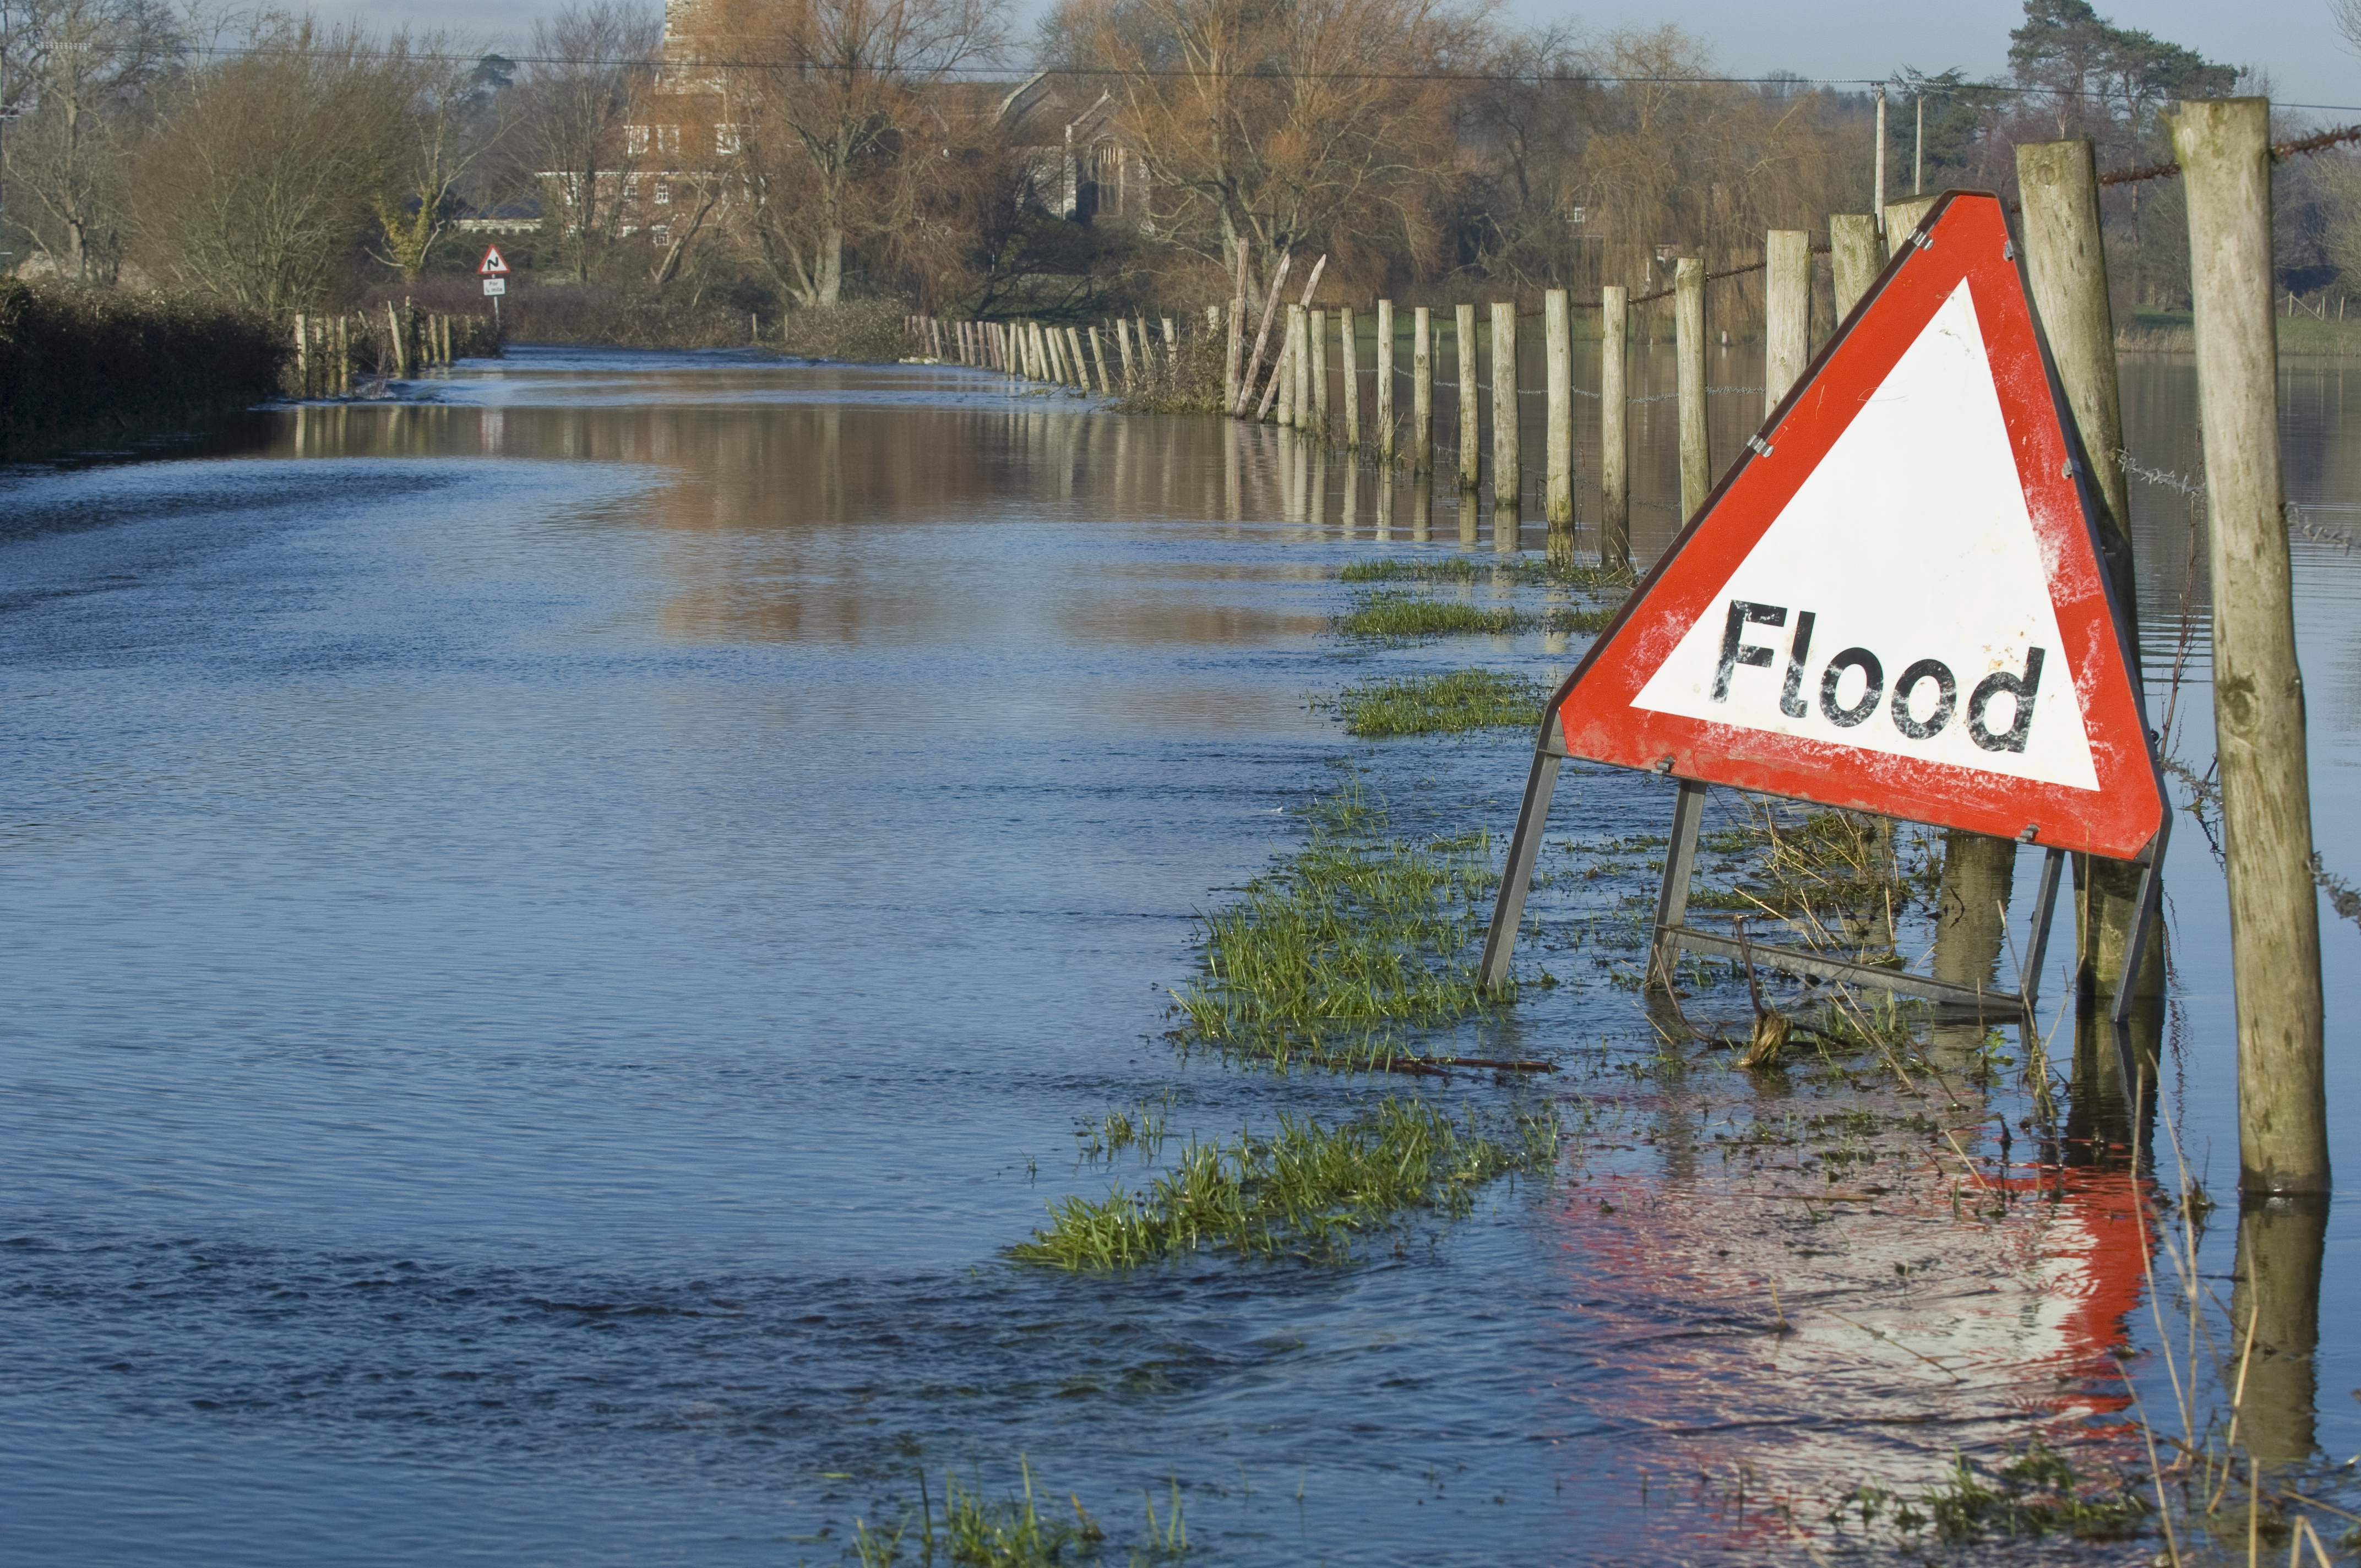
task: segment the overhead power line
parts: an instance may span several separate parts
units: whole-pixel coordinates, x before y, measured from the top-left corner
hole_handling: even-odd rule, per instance
[[[791,56],[696,57],[677,63],[698,70],[922,71],[925,75],[1018,84],[1042,75],[1099,79],[1200,79],[1398,82],[1447,82],[1569,86],[1750,86],[1795,89],[1894,87],[1894,78],[1842,78],[1797,75],[1621,75],[1573,71],[1535,72],[1464,71],[1359,71],[1258,66],[1225,71],[1177,68],[971,64],[897,69],[860,60],[833,60]],[[467,65],[495,58],[509,65],[575,66],[592,69],[656,69],[664,62],[645,58],[594,58],[516,54],[491,50],[475,54],[411,50],[409,58]],[[2111,102],[2123,94],[2104,89],[1963,82],[1920,90],[1919,95],[1940,97],[1977,93],[2015,97],[2084,98]],[[216,58],[247,58],[307,52],[278,45],[190,46],[189,53]],[[2281,109],[2361,114],[2361,105],[2276,102]]]

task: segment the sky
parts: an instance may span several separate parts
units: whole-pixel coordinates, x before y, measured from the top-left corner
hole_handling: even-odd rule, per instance
[[[1974,77],[2005,74],[2008,31],[2022,20],[2021,0],[1812,0],[1805,5],[1771,6],[1761,0],[1603,0],[1584,8],[1549,4],[1547,0],[1502,0],[1507,18],[1531,27],[1556,23],[1594,33],[1676,24],[1706,39],[1725,71],[1744,76],[1782,69],[1817,79],[1883,79],[1908,65],[1933,73],[1957,65]],[[2337,34],[2323,0],[2093,0],[2101,16],[2195,49],[2210,60],[2257,68],[2268,73],[2273,97],[2281,103],[2361,107],[2361,62]],[[512,43],[528,35],[534,18],[558,8],[544,0],[490,5],[471,0],[314,0],[323,16],[357,18],[380,27],[406,23],[420,29],[445,28],[479,38],[504,33]],[[1014,0],[1023,15],[1038,14],[1045,0]]]

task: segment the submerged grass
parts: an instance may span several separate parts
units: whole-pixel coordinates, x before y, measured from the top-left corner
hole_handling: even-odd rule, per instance
[[[1346,564],[1339,576],[1347,584],[1423,583],[1474,583],[1480,578],[1494,581],[1505,579],[1518,586],[1542,586],[1569,588],[1597,597],[1612,596],[1619,600],[1633,584],[1631,574],[1617,569],[1523,556],[1481,563],[1463,554],[1425,558],[1387,558]]]
[[[1356,782],[1315,806],[1311,841],[1274,872],[1249,883],[1234,905],[1203,919],[1205,975],[1175,998],[1187,1021],[1181,1038],[1284,1064],[1298,1059],[1328,1066],[1378,1065],[1405,1054],[1389,1028],[1448,1024],[1514,993],[1486,991],[1477,980],[1467,953],[1489,912],[1489,894],[1497,881],[1487,833],[1423,847],[1387,836],[1385,810],[1366,798]]]
[[[1070,1498],[1077,1520],[1069,1524],[1055,1510],[1045,1516],[1037,1506],[1029,1464],[1019,1457],[1024,1490],[1022,1497],[989,1500],[979,1490],[963,1487],[954,1474],[947,1477],[944,1508],[939,1520],[921,1484],[921,1514],[916,1522],[906,1516],[893,1531],[873,1530],[856,1519],[853,1546],[862,1568],[886,1568],[904,1563],[934,1563],[939,1550],[950,1563],[990,1568],[1026,1568],[1071,1560],[1104,1540],[1104,1530],[1083,1509],[1077,1497]]]
[[[1098,1201],[1074,1195],[1051,1207],[1053,1223],[1011,1251],[1016,1259],[1073,1269],[1130,1267],[1207,1249],[1262,1257],[1284,1252],[1337,1260],[1349,1256],[1354,1240],[1419,1211],[1455,1218],[1469,1211],[1477,1187],[1510,1172],[1546,1168],[1554,1157],[1559,1130],[1551,1113],[1480,1122],[1472,1111],[1462,1124],[1433,1104],[1389,1097],[1356,1121],[1332,1127],[1281,1113],[1277,1132],[1266,1137],[1246,1133],[1225,1144],[1191,1144],[1172,1169],[1142,1191],[1114,1190]]]
[[[1510,634],[1536,624],[1533,619],[1507,607],[1481,607],[1454,600],[1444,600],[1396,590],[1378,590],[1363,597],[1335,622],[1338,632],[1350,637],[1389,640],[1406,640],[1442,635]]]
[[[1357,683],[1345,688],[1334,702],[1351,735],[1375,738],[1457,732],[1495,728],[1531,728],[1550,688],[1539,681],[1476,667],[1438,675],[1383,678]]]

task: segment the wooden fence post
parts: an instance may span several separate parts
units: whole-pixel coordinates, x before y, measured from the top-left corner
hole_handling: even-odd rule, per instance
[[[336,317],[335,334],[337,361],[336,367],[336,395],[342,397],[350,395],[353,372],[353,361],[351,348],[351,317],[341,313]]]
[[[1089,329],[1090,345],[1099,383],[1099,390],[1104,395],[1112,395],[1115,389],[1110,378],[1102,336],[1097,326],[1093,325]]]
[[[1886,248],[1888,258],[1905,243],[1931,209],[1937,198],[1932,196],[1918,196],[1887,203],[1884,209]]]
[[[1283,253],[1270,281],[1260,323],[1240,386],[1239,400],[1233,411],[1243,416],[1258,382],[1263,356],[1274,315],[1281,302],[1281,290],[1291,262],[1291,252]],[[1257,409],[1257,417],[1268,405],[1269,400],[1267,394]],[[1244,254],[1242,247],[1241,272],[1244,269]]]
[[[1602,566],[1625,571],[1631,570],[1628,412],[1626,369],[1629,290],[1623,285],[1607,285],[1602,289],[1600,403],[1601,411],[1600,484],[1601,488],[1600,552]]]
[[[399,313],[392,302],[389,299],[386,302],[386,313],[389,324],[389,348],[392,362],[393,377],[399,379],[408,379],[408,365]]]
[[[2099,504],[2098,534],[2126,639],[2137,648],[2136,583],[2129,517],[2116,354],[2102,234],[2094,154],[2090,141],[2079,139],[2018,146],[2015,152],[2023,201],[2022,229],[2033,302],[2081,436]],[[2081,855],[2077,858],[2079,981],[2091,995],[2111,997],[2123,982],[2126,946],[2137,910],[2141,869],[2122,862]],[[2156,922],[2133,981],[2137,998],[2161,1002],[2165,989],[2162,922]],[[2136,687],[2140,678],[2136,660],[2130,673]]]
[[[1356,314],[1352,306],[1345,304],[1339,307],[1339,334],[1342,400],[1341,414],[1345,444],[1349,451],[1357,452],[1361,445],[1358,352]],[[1348,507],[1347,517],[1354,515]]]
[[[1575,519],[1573,476],[1572,348],[1568,291],[1561,289],[1546,291],[1543,303],[1546,401],[1544,518],[1551,531],[1570,530]]]
[[[293,318],[296,395],[300,398],[308,398],[312,393],[312,365],[305,313],[298,313]]]
[[[1711,487],[1706,388],[1706,326],[1704,262],[1697,258],[1682,258],[1675,264],[1675,319],[1679,459],[1682,517],[1684,521],[1697,514]]]
[[[1374,430],[1378,463],[1390,466],[1396,456],[1394,376],[1395,372],[1394,313],[1391,300],[1379,299],[1376,306]]]
[[[2312,849],[2303,696],[2295,640],[2290,561],[2279,460],[2268,100],[2245,98],[2186,101],[2167,118],[2187,194],[2200,418],[2209,507],[2214,700],[2238,1037],[2242,1192],[2252,1194],[2330,1191],[2317,896],[2309,865]]]
[[[1515,302],[1493,302],[1489,310],[1492,367],[1494,474],[1492,486],[1496,543],[1499,536],[1500,513],[1504,508],[1509,514],[1511,539],[1521,502],[1521,399],[1519,381],[1520,352]]]
[[[1127,393],[1135,391],[1137,385],[1131,343],[1131,334],[1128,324],[1122,317],[1114,318],[1112,325],[1115,336],[1124,384]],[[1144,358],[1145,341],[1143,336],[1142,347]]]
[[[1765,255],[1765,417],[1774,409],[1805,371],[1810,357],[1810,280],[1809,235],[1804,231],[1771,231],[1767,236]]]
[[[1880,271],[1883,260],[1875,217],[1869,214],[1834,214],[1828,219],[1830,238],[1835,315],[1840,323],[1850,314]]]
[[[1321,437],[1323,443],[1329,439],[1330,380],[1327,360],[1327,311],[1313,308],[1307,315],[1307,347],[1304,368],[1310,382],[1309,418],[1305,427]]]
[[[1412,400],[1411,443],[1412,476],[1429,473],[1433,471],[1433,343],[1432,313],[1430,307],[1415,307],[1413,314],[1412,365]]]
[[[1462,492],[1477,490],[1480,485],[1479,390],[1475,309],[1472,302],[1455,306],[1455,346],[1458,419],[1457,480]]]

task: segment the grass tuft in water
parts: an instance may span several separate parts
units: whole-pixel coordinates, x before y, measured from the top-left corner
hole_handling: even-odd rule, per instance
[[[1403,640],[1446,635],[1513,633],[1534,624],[1532,619],[1506,607],[1488,608],[1394,590],[1378,590],[1364,597],[1334,622],[1339,632],[1346,636],[1387,640]]]
[[[1285,1252],[1338,1260],[1349,1256],[1355,1237],[1389,1226],[1409,1212],[1430,1212],[1455,1218],[1470,1210],[1477,1188],[1511,1171],[1545,1169],[1554,1157],[1559,1128],[1549,1113],[1485,1125],[1472,1113],[1459,1124],[1442,1109],[1416,1100],[1388,1098],[1362,1118],[1334,1128],[1281,1113],[1277,1132],[1266,1137],[1245,1133],[1226,1144],[1191,1144],[1173,1168],[1140,1192],[1116,1189],[1101,1201],[1072,1196],[1051,1207],[1053,1224],[1011,1250],[1016,1259],[1074,1269],[1130,1267],[1208,1249],[1263,1257]]]
[[[1525,557],[1479,563],[1462,554],[1424,558],[1386,558],[1347,564],[1340,572],[1340,581],[1367,584],[1411,582],[1472,583],[1482,577],[1497,581],[1504,578],[1520,586],[1546,586],[1570,588],[1596,596],[1610,596],[1619,601],[1633,584],[1631,574],[1614,569]]]
[[[1056,1510],[1045,1517],[1037,1508],[1029,1464],[1019,1458],[1025,1494],[994,1502],[961,1486],[955,1475],[948,1476],[943,1514],[939,1522],[921,1486],[922,1509],[918,1521],[906,1518],[891,1533],[872,1530],[856,1519],[853,1547],[862,1568],[887,1568],[897,1563],[936,1563],[938,1551],[950,1563],[990,1568],[1027,1568],[1071,1560],[1104,1539],[1104,1531],[1074,1498],[1070,1498],[1077,1522],[1067,1523]],[[920,1534],[911,1538],[914,1522]]]
[[[1383,835],[1389,820],[1356,783],[1316,805],[1311,841],[1274,872],[1247,884],[1235,903],[1203,920],[1205,975],[1175,997],[1187,1021],[1182,1038],[1283,1064],[1298,1059],[1327,1066],[1376,1065],[1409,1054],[1389,1031],[1448,1024],[1514,994],[1486,990],[1476,976],[1469,951],[1488,916],[1490,892],[1497,883],[1488,833],[1422,847]]]
[[[2056,1531],[2086,1540],[2118,1541],[2140,1534],[2153,1518],[2153,1510],[2123,1476],[2080,1476],[2067,1457],[2035,1438],[2022,1453],[2007,1453],[1999,1463],[1979,1465],[1963,1455],[1955,1455],[1952,1474],[1944,1485],[1912,1498],[1872,1485],[1861,1485],[1837,1501],[1828,1521],[1839,1531],[1855,1519],[1864,1532],[1886,1528],[1905,1538],[1930,1530],[1946,1542],[1958,1543],[1995,1536],[2043,1536]]]
[[[1548,688],[1535,680],[1477,667],[1439,675],[1385,678],[1357,683],[1342,690],[1334,705],[1344,718],[1348,734],[1373,738],[1466,731],[1493,728],[1529,728],[1535,724]]]

